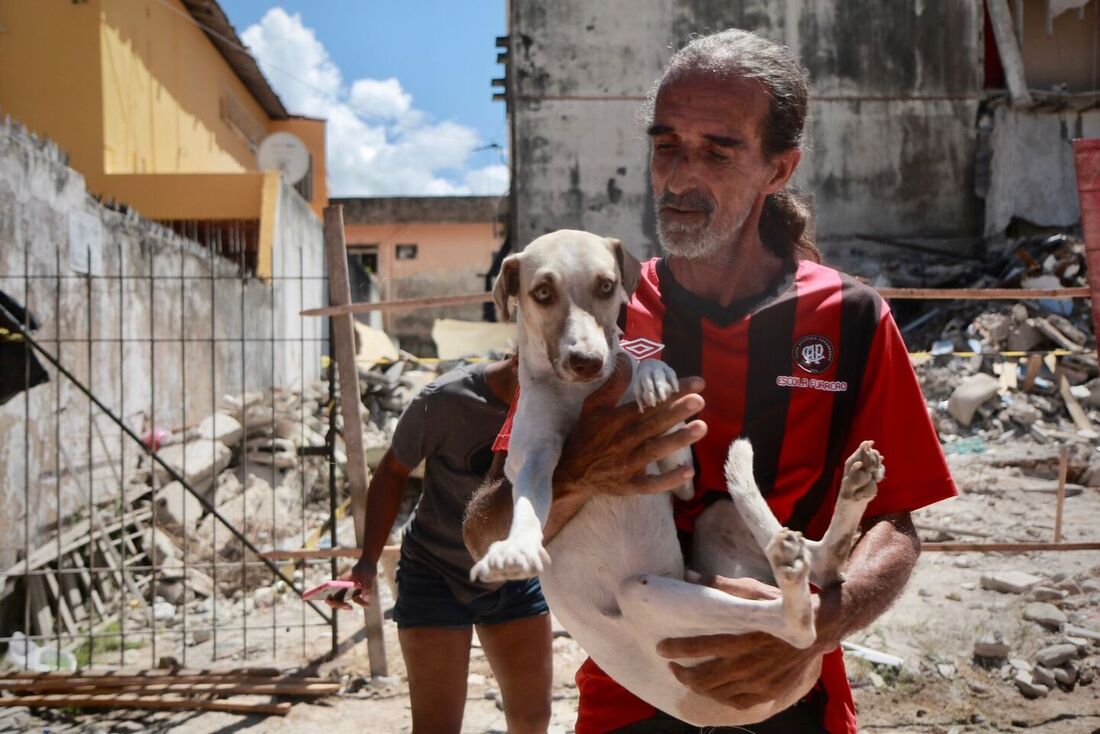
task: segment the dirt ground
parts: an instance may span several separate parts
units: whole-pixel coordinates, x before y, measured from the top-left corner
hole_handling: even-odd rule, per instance
[[[904,659],[900,670],[874,666],[850,654],[846,655],[863,731],[879,733],[965,734],[973,732],[1033,731],[1048,734],[1095,734],[1100,731],[1100,674],[1093,682],[1066,690],[1055,687],[1045,698],[1026,699],[1017,688],[1007,665],[979,666],[973,658],[974,642],[997,631],[1010,648],[1008,657],[1032,661],[1037,650],[1063,640],[1063,634],[1022,618],[1029,596],[983,589],[982,576],[1012,570],[1042,576],[1044,584],[1070,590],[1058,603],[1071,624],[1100,632],[1100,551],[1013,554],[925,552],[902,599],[871,627],[853,636],[851,641]],[[11,708],[0,711],[0,732],[101,732],[176,731],[182,734],[212,734],[323,731],[333,734],[370,732],[398,734],[411,731],[404,671],[392,621],[386,624],[391,674],[388,680],[366,682],[365,646],[360,643],[336,660],[321,667],[320,673],[349,681],[348,692],[313,703],[299,701],[285,718],[244,717],[219,713],[154,715],[126,712],[92,715]],[[1024,469],[1002,459],[1020,449],[1005,445],[982,455],[951,455],[952,470],[961,489],[960,497],[917,513],[916,520],[926,540],[1005,541],[1049,540],[1053,534],[1055,499],[1049,488],[1054,451],[1046,448]],[[472,654],[464,733],[506,732],[492,673],[479,647]],[[585,655],[562,629],[555,638],[555,679],[551,733],[564,734],[573,730],[577,697],[571,676]],[[1100,488],[1089,488],[1066,499],[1064,533],[1066,541],[1099,540]],[[1081,671],[1100,670],[1100,640],[1085,646],[1075,664]],[[327,648],[323,628],[309,642],[310,656]]]

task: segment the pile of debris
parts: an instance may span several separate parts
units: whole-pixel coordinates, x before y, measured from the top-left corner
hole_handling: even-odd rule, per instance
[[[942,442],[949,453],[982,452],[987,444],[1021,439],[1038,444],[1086,443],[1100,438],[1100,387],[1095,338],[1087,301],[1076,299],[1025,299],[1015,303],[975,301],[939,302],[908,322],[899,321],[910,350],[918,354],[914,359],[923,390]],[[1020,239],[1005,257],[995,261],[964,285],[971,287],[1007,287],[1059,289],[1086,285],[1084,244],[1065,235]]]
[[[1092,684],[1100,672],[1100,596],[1100,568],[1095,568],[1091,574],[1079,578],[1058,573],[1049,579],[1019,571],[1007,571],[982,575],[981,588],[1008,594],[1025,595],[1028,601],[1022,610],[1022,619],[1033,624],[1036,632],[1042,635],[1034,652],[1024,657],[1014,656],[1012,648],[999,633],[990,634],[977,641],[973,649],[974,661],[979,666],[999,671],[1003,680],[1011,681],[1026,698],[1041,698],[1057,687],[1067,691]]]

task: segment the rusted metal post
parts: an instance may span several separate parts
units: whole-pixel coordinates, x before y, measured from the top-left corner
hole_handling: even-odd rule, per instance
[[[1054,542],[1059,544],[1062,540],[1063,511],[1066,494],[1066,485],[1068,470],[1068,447],[1063,446],[1061,450],[1056,505],[1056,511],[1054,531]]]
[[[1074,152],[1082,228],[1084,234],[1094,331],[1100,332],[1100,139],[1074,140]],[[1098,357],[1100,357],[1100,343],[1098,343]]]

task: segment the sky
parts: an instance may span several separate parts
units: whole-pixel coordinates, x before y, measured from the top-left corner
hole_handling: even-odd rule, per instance
[[[221,6],[258,61],[266,77],[292,113],[327,118],[327,164],[330,196],[501,194],[508,188],[507,129],[504,103],[492,101],[491,79],[503,76],[503,67],[496,63],[495,37],[506,34],[505,0],[243,0],[220,0]]]

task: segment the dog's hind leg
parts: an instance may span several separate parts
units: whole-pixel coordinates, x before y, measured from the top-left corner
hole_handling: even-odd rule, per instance
[[[860,446],[846,461],[838,497],[829,526],[821,540],[808,543],[811,561],[811,578],[817,586],[823,587],[843,580],[843,570],[856,539],[865,509],[877,493],[877,483],[885,476],[881,455],[873,447],[873,441],[864,441]]]
[[[751,600],[725,593],[710,587],[652,574],[639,574],[622,581],[617,597],[619,608],[634,628],[641,630],[656,630],[661,638],[717,634],[741,634],[760,631],[770,634],[798,648],[808,647],[815,639],[812,602],[806,577],[809,564],[803,563],[803,567],[788,577],[780,576],[783,598],[770,600]]]

